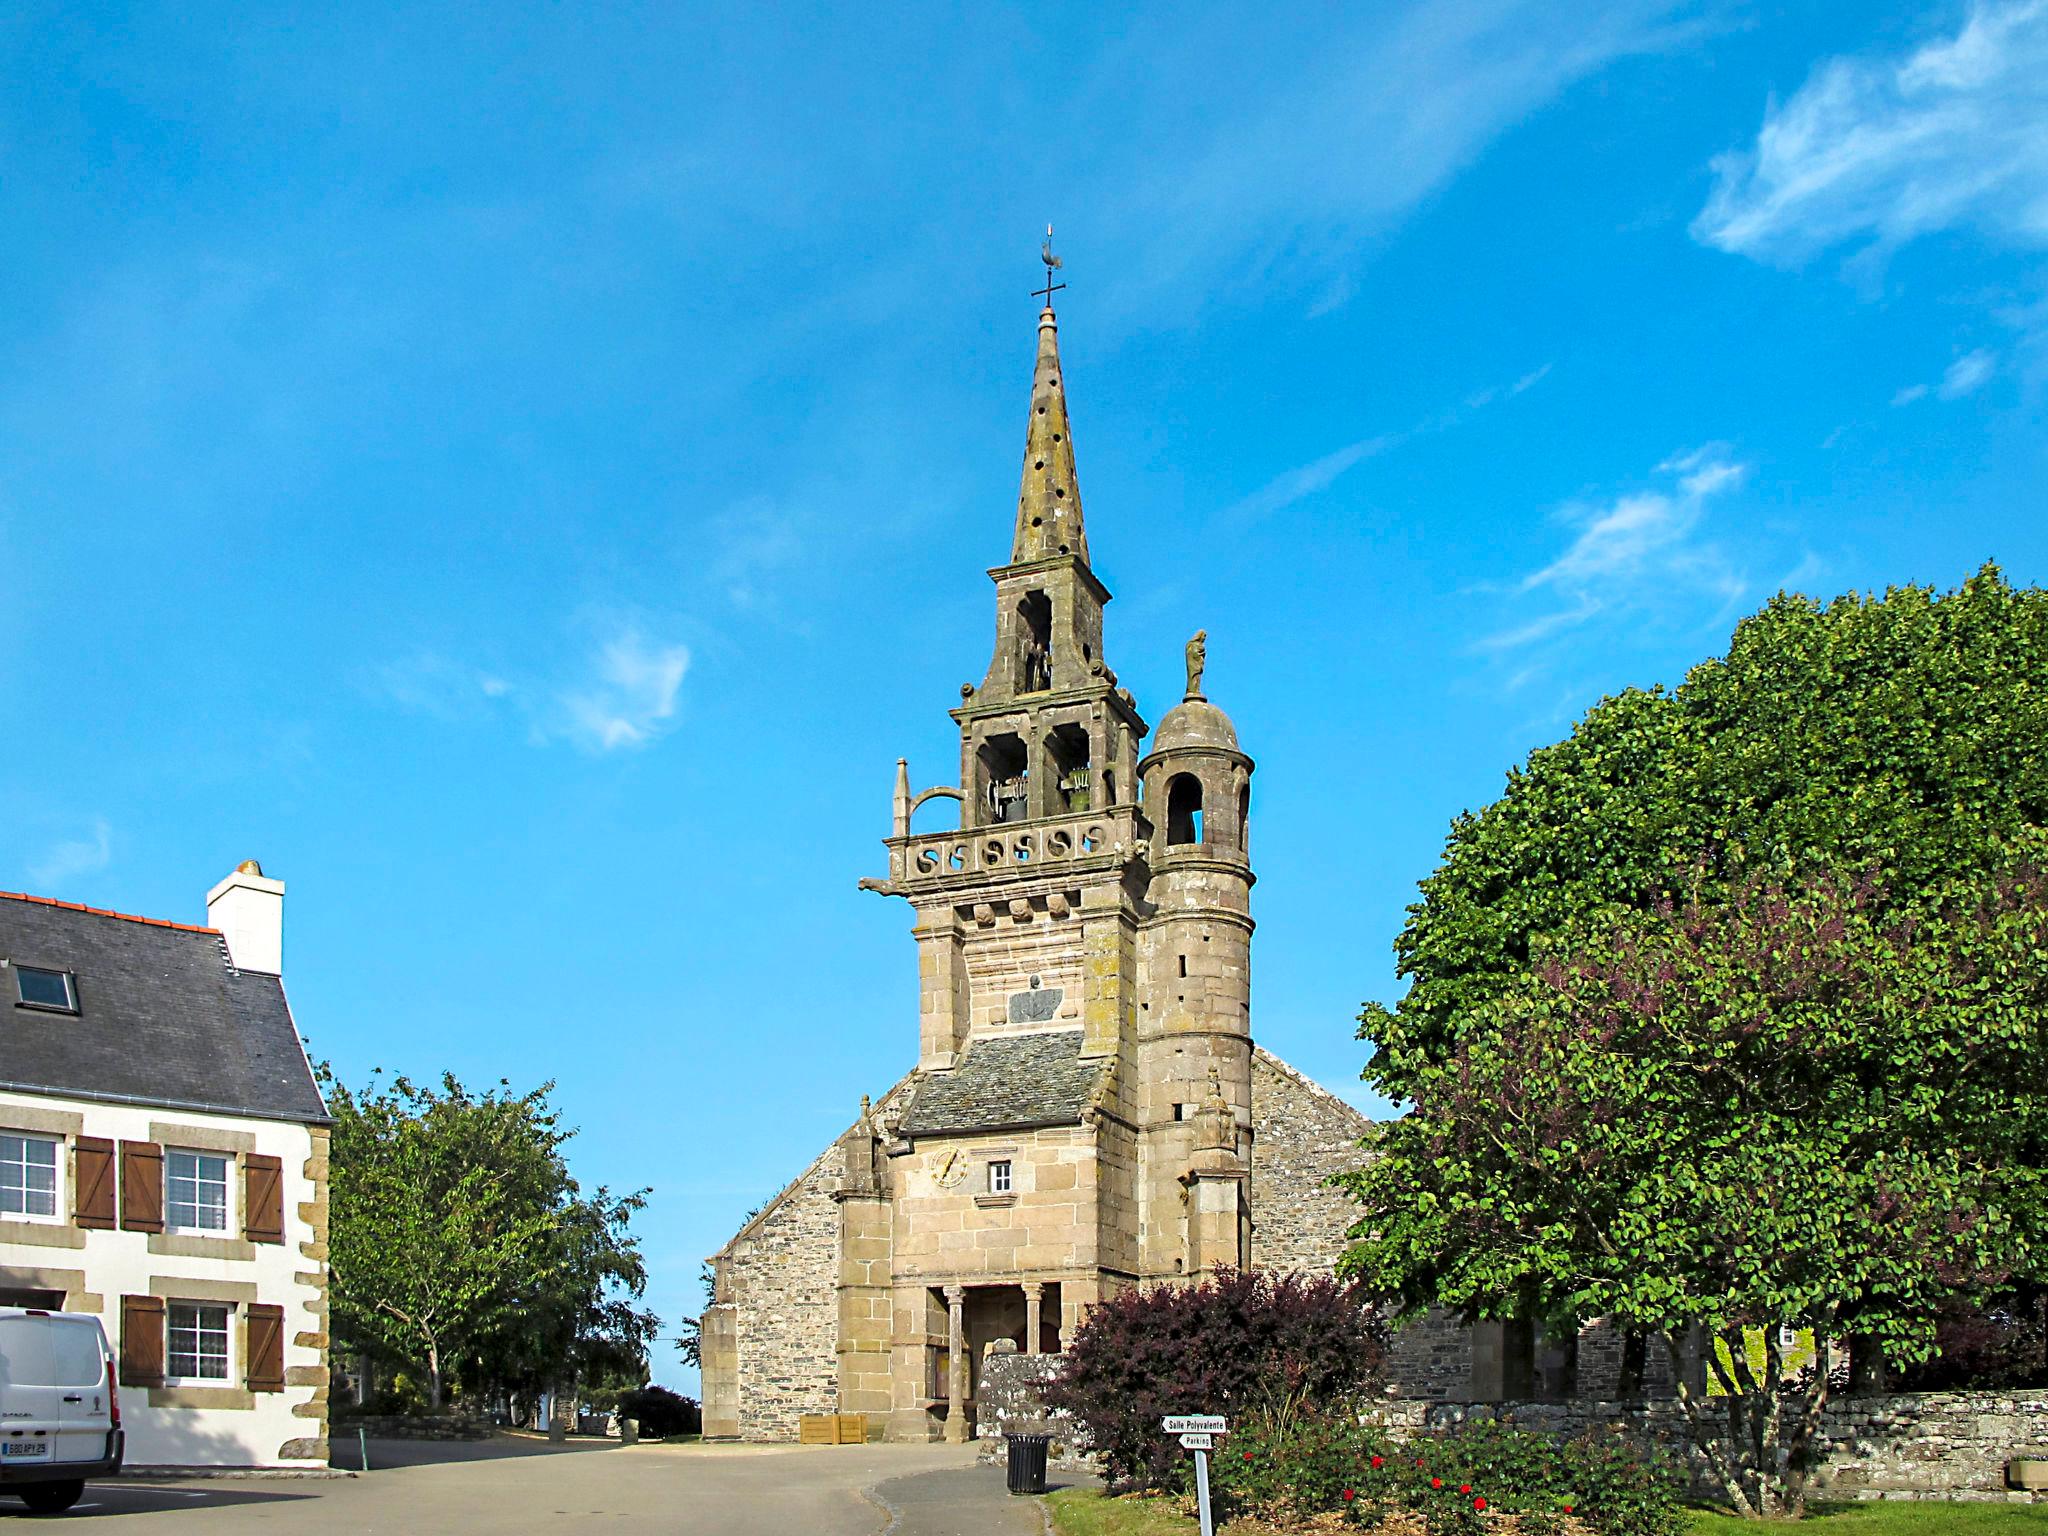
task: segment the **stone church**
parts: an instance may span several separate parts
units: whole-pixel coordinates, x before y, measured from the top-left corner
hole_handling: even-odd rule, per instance
[[[1041,313],[1021,485],[1009,561],[993,570],[996,634],[987,676],[950,711],[962,737],[958,783],[914,793],[899,762],[886,876],[862,885],[910,904],[920,987],[917,1064],[713,1257],[714,1301],[701,1322],[706,1435],[793,1440],[801,1413],[862,1413],[891,1440],[969,1437],[981,1359],[998,1339],[1028,1354],[1057,1351],[1093,1302],[1126,1286],[1209,1275],[1222,1266],[1329,1271],[1351,1214],[1325,1177],[1355,1159],[1364,1117],[1253,1043],[1250,1014],[1252,762],[1225,711],[1203,694],[1204,635],[1188,643],[1186,693],[1153,730],[1107,660],[1103,614],[1111,594],[1091,567],[1053,309]],[[935,797],[958,801],[958,830],[913,832],[913,813]]]

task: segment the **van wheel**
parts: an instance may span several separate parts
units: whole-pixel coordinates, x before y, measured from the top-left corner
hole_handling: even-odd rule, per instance
[[[39,1514],[52,1514],[62,1512],[73,1506],[82,1495],[85,1485],[82,1479],[25,1484],[16,1490],[31,1512]]]

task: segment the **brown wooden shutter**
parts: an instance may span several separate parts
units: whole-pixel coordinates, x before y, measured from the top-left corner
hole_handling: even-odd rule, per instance
[[[282,1243],[284,1239],[283,1222],[282,1161],[274,1156],[251,1153],[245,1155],[243,1218],[244,1236],[252,1242]]]
[[[120,1385],[134,1387],[153,1387],[162,1385],[165,1359],[165,1303],[160,1297],[124,1295],[122,1301],[119,1376]]]
[[[281,1392],[284,1388],[284,1310],[281,1306],[252,1303],[247,1306],[248,1336],[248,1387],[255,1392]]]
[[[114,1178],[115,1143],[108,1139],[80,1136],[74,1139],[73,1187],[74,1204],[73,1221],[78,1228],[111,1229],[116,1226],[116,1188]]]
[[[120,1146],[121,1161],[120,1190],[121,1201],[120,1226],[126,1230],[158,1233],[164,1231],[164,1173],[162,1148],[154,1143],[123,1141]]]

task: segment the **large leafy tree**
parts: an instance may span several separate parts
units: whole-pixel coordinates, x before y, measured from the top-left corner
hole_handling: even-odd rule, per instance
[[[476,1384],[515,1385],[578,1373],[639,1374],[658,1320],[635,1305],[646,1277],[629,1223],[645,1195],[583,1194],[561,1151],[572,1136],[548,1101],[551,1084],[520,1095],[502,1087],[477,1094],[447,1074],[436,1089],[402,1076],[355,1092],[322,1073],[334,1125],[331,1159],[331,1254],[335,1332],[350,1345],[423,1368],[431,1403],[440,1405],[448,1382],[458,1374]]]
[[[1824,605],[1784,596],[1738,627],[1726,657],[1697,667],[1675,692],[1631,692],[1602,702],[1567,741],[1535,753],[1494,805],[1461,819],[1398,944],[1410,990],[1397,1009],[1368,1008],[1360,1031],[1377,1043],[1367,1080],[1412,1111],[1383,1130],[1375,1159],[1350,1181],[1365,1206],[1348,1267],[1409,1302],[1567,1322],[1601,1314],[1673,1336],[1694,1322],[1738,1344],[1744,1327],[1793,1322],[1874,1339],[1901,1361],[1925,1355],[1940,1297],[2044,1266],[2038,1190],[2028,1182],[2048,1151],[2040,1094],[2040,827],[2048,818],[2048,599],[1986,569],[1951,595],[1908,589]],[[1735,1431],[1715,1449],[1731,1499],[1753,1512],[1799,1500],[1802,1486],[1774,1470],[1806,1420],[1781,1412],[1776,1351],[1759,1374],[1736,1347],[1720,1369]]]

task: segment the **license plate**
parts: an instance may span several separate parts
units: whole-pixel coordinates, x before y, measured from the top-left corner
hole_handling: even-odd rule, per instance
[[[0,1458],[13,1459],[26,1459],[47,1458],[50,1450],[49,1443],[45,1441],[9,1440],[0,1442]]]

